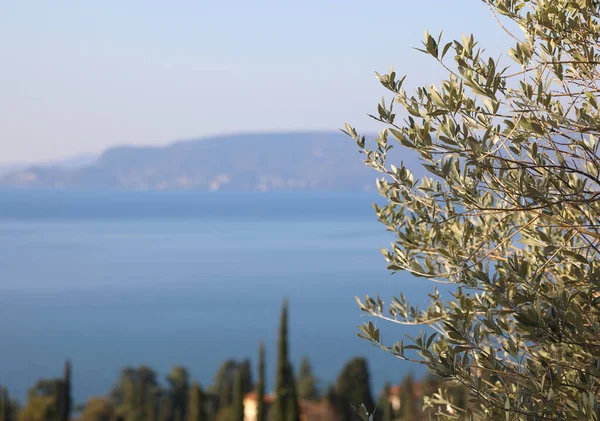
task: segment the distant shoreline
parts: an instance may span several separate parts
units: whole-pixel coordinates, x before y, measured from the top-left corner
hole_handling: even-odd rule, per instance
[[[79,161],[32,166],[0,175],[0,187],[67,189],[123,189],[127,190],[258,191],[262,192],[279,191],[376,191],[376,180],[380,175],[363,163],[364,158],[353,140],[341,132],[284,132],[225,135],[195,140],[180,141],[161,147],[119,146],[108,149],[98,156]],[[409,158],[404,150],[402,158],[405,162]],[[396,149],[391,149],[390,154],[396,156]]]

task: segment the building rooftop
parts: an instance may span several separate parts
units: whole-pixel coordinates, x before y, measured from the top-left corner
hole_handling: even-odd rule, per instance
[[[256,402],[257,400],[257,393],[253,391],[248,393],[244,396],[244,401],[252,401]],[[267,403],[272,403],[274,400],[274,396],[271,392],[270,394],[266,394],[264,397],[264,402]]]

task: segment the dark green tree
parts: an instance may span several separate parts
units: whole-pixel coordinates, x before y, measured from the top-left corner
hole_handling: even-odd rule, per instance
[[[119,390],[111,395],[112,403],[121,402],[117,407],[117,411],[122,418],[126,421],[145,421],[149,417],[156,417],[156,410],[159,390],[154,371],[143,366],[138,369],[127,369],[122,372],[122,376],[117,386]]]
[[[0,387],[0,421],[11,421],[11,406],[7,389],[4,387]]]
[[[468,388],[461,384],[455,383],[447,386],[448,395],[451,401],[456,408],[463,410],[467,409],[468,405],[469,397],[470,392]]]
[[[240,364],[239,362],[238,369],[240,370],[241,374],[242,388],[245,394],[251,392],[253,389],[253,381],[252,376],[251,363],[249,359],[244,359]]]
[[[264,344],[262,341],[259,347],[258,381],[256,388],[257,408],[257,414],[256,421],[266,421],[265,394],[265,349]]]
[[[400,409],[400,419],[404,421],[413,421],[417,417],[418,409],[416,403],[417,397],[415,393],[415,386],[414,379],[411,373],[404,377],[399,389]]]
[[[394,417],[392,405],[390,401],[391,397],[391,384],[387,383],[382,394],[382,396],[378,405],[379,410],[381,413],[381,418],[380,416],[381,421],[393,421]]]
[[[109,397],[114,406],[117,407],[124,403],[124,393],[126,380],[132,377],[137,375],[137,370],[132,367],[126,367],[121,370],[118,379],[109,393]]]
[[[243,372],[240,367],[237,374],[235,381],[233,409],[234,415],[234,421],[244,421],[244,395]]]
[[[57,420],[62,420],[62,415],[63,411],[62,406],[64,402],[63,396],[64,392],[64,382],[62,378],[56,378],[52,379],[40,379],[30,389],[28,394],[31,405],[28,402],[28,416],[32,416],[32,414],[38,412],[38,410],[42,412],[47,411],[46,414],[52,414],[52,421]],[[52,405],[51,409],[46,408],[47,405]],[[51,415],[43,415],[49,417]],[[39,399],[32,399],[34,398],[41,398]]]
[[[298,398],[304,400],[315,400],[319,399],[319,392],[317,386],[317,379],[314,377],[312,369],[309,358],[306,355],[302,360],[300,366],[298,374],[297,382],[298,394]]]
[[[233,392],[236,372],[238,367],[237,361],[232,360],[227,360],[220,366],[215,375],[212,386],[210,388],[210,392],[214,393],[218,398],[219,408],[225,408],[231,406],[233,402]]]
[[[159,421],[169,421],[171,420],[172,412],[171,401],[168,395],[167,396],[166,394],[161,397],[160,401],[159,412]]]
[[[217,416],[218,408],[218,400],[216,396],[207,391],[204,395],[204,399],[205,403],[204,405],[205,413],[205,417],[207,421],[215,421]]]
[[[287,405],[287,416],[286,421],[300,421],[300,411],[297,393],[296,383],[294,377],[292,365],[288,363],[286,371],[286,381],[289,395]]]
[[[219,409],[216,415],[215,421],[236,421],[236,417],[235,410],[234,406],[227,406],[229,407],[224,407]]]
[[[287,377],[288,369],[288,302],[286,298],[283,303],[280,318],[280,322],[278,344],[278,357],[276,371],[275,394],[275,400],[271,412],[271,421],[287,421],[289,395],[288,390],[289,382]]]
[[[90,398],[83,409],[81,416],[81,421],[115,421],[115,408],[111,404],[109,400],[105,398]]]
[[[346,363],[339,376],[336,384],[338,393],[344,406],[344,418],[347,420],[355,419],[359,415],[353,410],[364,404],[369,414],[373,413],[374,408],[374,404],[370,388],[370,381],[367,361],[363,358],[356,357]]]
[[[158,395],[156,391],[148,391],[146,395],[145,404],[145,414],[146,416],[145,421],[157,421],[158,415]]]
[[[53,396],[46,396],[30,394],[28,398],[27,404],[19,414],[19,421],[53,421],[58,419],[57,407],[55,397]]]
[[[141,385],[138,379],[131,377],[125,379],[123,386],[123,413],[125,417],[125,421],[143,421],[145,409],[142,402],[141,395]]]
[[[183,367],[179,366],[175,366],[167,377],[167,380],[170,386],[169,392],[171,397],[172,405],[172,409],[175,415],[179,414],[183,421],[186,414],[186,409],[189,391],[189,376],[187,370]]]
[[[60,399],[59,406],[59,414],[61,421],[69,421],[71,417],[72,407],[72,385],[71,381],[72,373],[72,369],[71,360],[66,360],[64,367],[64,373],[62,382],[59,386],[61,389],[59,399]]]
[[[437,393],[439,389],[445,389],[445,383],[449,383],[432,373],[428,373],[420,382],[421,395],[424,403],[422,410],[423,418],[425,420],[433,419],[435,412],[435,408],[431,407],[431,405],[426,405],[426,401],[427,401]]]
[[[157,381],[157,377],[155,371],[151,368],[143,365],[137,368],[127,367],[123,369],[120,374],[119,379],[113,388],[110,393],[110,399],[115,408],[124,405],[124,394],[125,384],[129,381],[141,386],[140,388],[142,394],[154,394],[155,398],[160,388]]]
[[[187,421],[206,421],[205,405],[204,398],[204,394],[202,389],[200,385],[197,381],[194,381],[191,386],[189,394],[188,406],[187,411]]]

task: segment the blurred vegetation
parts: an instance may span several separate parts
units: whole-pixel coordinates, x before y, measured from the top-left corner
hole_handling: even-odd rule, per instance
[[[424,413],[419,410],[424,400],[416,389],[409,392],[415,401],[409,405],[410,413],[406,409],[392,410],[391,397],[383,393],[374,404],[367,360],[359,357],[350,360],[343,367],[336,382],[321,393],[309,359],[305,355],[296,376],[289,358],[288,327],[288,305],[286,300],[282,308],[278,344],[277,366],[275,387],[272,393],[265,393],[265,367],[266,359],[264,344],[260,344],[258,355],[257,382],[253,382],[252,365],[249,359],[238,361],[228,359],[217,369],[211,385],[204,389],[197,380],[193,380],[185,367],[175,365],[161,383],[154,369],[148,366],[126,367],[121,370],[113,387],[106,395],[89,397],[86,403],[72,405],[71,362],[66,361],[62,378],[41,379],[30,388],[26,402],[22,408],[10,397],[7,388],[0,388],[0,421],[59,421],[68,420],[95,421],[270,421],[280,419],[287,421],[355,421],[358,416],[355,407],[366,402],[370,410],[375,410],[376,421],[425,420]],[[400,381],[402,386],[394,392],[401,400],[406,393],[401,389],[416,381],[411,377]],[[428,377],[432,384],[428,390],[437,389],[438,381]],[[245,408],[249,401],[256,402],[256,408]],[[385,408],[381,402],[389,402]]]

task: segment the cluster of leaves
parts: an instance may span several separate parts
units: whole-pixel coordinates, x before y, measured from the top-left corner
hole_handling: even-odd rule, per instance
[[[467,398],[469,390],[462,386],[453,385],[430,373],[418,381],[414,378],[412,374],[408,373],[395,388],[388,384],[385,388],[378,401],[377,406],[377,411],[374,415],[373,419],[380,421],[421,421],[430,420],[436,415],[429,408],[425,408],[423,404],[424,397],[428,397],[440,389],[444,389],[448,399],[452,401],[453,405],[465,410],[468,405]],[[367,407],[363,405],[363,410],[367,414],[369,414]]]
[[[383,252],[392,272],[402,271],[432,281],[454,285],[450,299],[432,293],[430,308],[421,311],[399,296],[387,308],[378,297],[359,300],[361,308],[370,314],[396,323],[426,325],[436,332],[392,344],[383,343],[379,330],[370,322],[363,326],[361,335],[396,356],[426,364],[434,373],[469,388],[472,402],[465,411],[454,407],[441,390],[427,401],[440,419],[565,420],[600,419],[600,264],[600,160],[598,156],[600,121],[598,100],[600,73],[600,3],[590,0],[485,0],[500,27],[516,41],[505,61],[488,56],[471,35],[446,43],[426,32],[422,50],[449,73],[439,85],[418,87],[411,95],[403,89],[405,78],[398,78],[394,71],[378,76],[382,85],[393,94],[393,101],[382,101],[374,118],[386,125],[372,145],[349,124],[344,131],[354,138],[366,158],[365,163],[383,174],[377,185],[388,204],[374,207],[378,218],[396,236],[393,245]],[[406,163],[388,163],[388,152],[394,145],[415,151],[429,175],[417,180]],[[403,111],[401,124],[393,106],[398,103]],[[519,33],[510,32],[511,27],[521,28]]]

